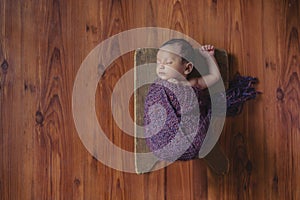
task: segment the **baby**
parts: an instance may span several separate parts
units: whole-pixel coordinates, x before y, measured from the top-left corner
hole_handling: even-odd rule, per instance
[[[186,40],[180,39],[173,39],[163,44],[157,54],[157,67],[156,71],[159,78],[173,82],[187,84],[187,80],[188,76],[194,68],[194,57],[195,53],[193,48]],[[208,66],[209,70],[209,74],[199,78],[194,78],[189,80],[190,86],[196,86],[202,89],[206,88],[212,85],[217,82],[220,78],[220,73],[216,62],[214,58],[214,47],[210,45],[204,45],[199,50],[200,54],[206,59]]]
[[[213,85],[220,79],[220,74],[217,63],[214,58],[214,47],[210,45],[203,46],[198,50],[201,56],[205,59],[208,66],[208,74],[198,77],[191,78],[191,74],[196,71],[194,63],[196,52],[189,42],[183,39],[172,39],[162,45],[157,54],[157,63],[156,72],[159,78],[151,85],[145,100],[144,115],[144,125],[145,129],[146,143],[155,156],[162,160],[170,161],[181,160],[189,160],[197,157],[209,126],[211,115],[211,101],[204,89]],[[227,107],[241,107],[242,103],[256,96],[257,92],[251,87],[251,83],[255,83],[256,79],[249,77],[240,77],[236,80],[239,84],[234,83],[234,88],[230,90],[226,93]],[[235,94],[243,94],[238,96]],[[247,95],[243,96],[244,92]],[[229,103],[234,101],[234,104]]]

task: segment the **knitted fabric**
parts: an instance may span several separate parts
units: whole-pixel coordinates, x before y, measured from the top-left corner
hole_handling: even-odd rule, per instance
[[[206,92],[196,87],[192,87],[173,83],[159,79],[150,86],[145,102],[144,113],[144,126],[147,145],[154,155],[161,160],[171,161],[180,160],[189,160],[197,157],[202,144],[207,132],[210,123],[211,115],[211,102],[209,97]],[[252,86],[258,79],[251,77],[246,77],[237,75],[230,83],[229,89],[223,93],[214,94],[218,102],[223,103],[226,99],[227,112],[227,116],[233,116],[240,113],[244,102],[255,98],[258,93]]]
[[[144,120],[146,143],[150,149],[159,159],[168,161],[183,160],[188,160],[196,157],[200,149],[208,128],[210,119],[210,101],[203,91],[197,88],[172,83],[160,79],[153,83],[150,87],[145,101]]]

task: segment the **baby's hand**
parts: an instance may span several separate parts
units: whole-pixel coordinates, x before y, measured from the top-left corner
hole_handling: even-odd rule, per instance
[[[173,84],[178,84],[186,86],[193,86],[195,85],[190,85],[192,84],[188,81],[187,80],[179,81],[177,79],[171,78],[167,80],[169,81],[167,82],[175,83]]]
[[[210,56],[214,56],[215,50],[214,46],[212,45],[204,45],[199,49],[200,52],[203,56],[207,56],[208,53]]]
[[[199,78],[193,78],[189,80],[189,85],[193,87],[197,87],[201,89],[207,88],[206,87],[206,85],[204,81],[201,77],[197,77]]]
[[[177,81],[179,80],[177,80],[174,78],[170,78],[166,81],[176,84],[180,83]]]
[[[190,86],[197,86],[198,84],[198,78],[193,78],[188,81],[188,82]]]

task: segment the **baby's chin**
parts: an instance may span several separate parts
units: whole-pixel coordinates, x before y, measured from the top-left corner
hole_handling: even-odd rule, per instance
[[[174,82],[175,79],[177,82],[180,81],[186,81],[186,78],[184,76],[180,77],[182,76],[177,77],[175,76],[171,76],[167,74],[163,73],[157,73],[157,75],[160,79],[168,81],[171,80],[170,82]]]
[[[159,78],[163,80],[167,80],[171,78],[170,77],[166,75],[162,74],[157,74]]]

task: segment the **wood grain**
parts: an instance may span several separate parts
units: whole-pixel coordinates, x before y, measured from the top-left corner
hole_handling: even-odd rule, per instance
[[[48,0],[1,0],[0,5],[0,199],[6,200],[13,199],[231,199],[300,199],[300,153],[299,149],[300,137],[299,105],[300,43],[300,2],[296,0],[239,1],[211,0],[196,1],[184,0],[141,0],[93,0],[89,1],[77,0],[72,1]],[[188,35],[200,43],[210,44],[228,51],[232,77],[237,71],[244,75],[258,76],[260,82],[257,87],[263,93],[254,101],[247,103],[242,114],[234,118],[228,118],[220,142],[230,160],[231,167],[229,174],[223,177],[215,176],[201,160],[175,163],[165,168],[149,174],[141,175],[119,172],[104,165],[89,154],[78,137],[72,116],[72,89],[77,72],[86,55],[101,42],[113,35],[129,29],[147,26],[154,26],[174,29]],[[99,122],[110,140],[118,146],[129,151],[134,151],[133,138],[124,133],[115,123],[109,109],[111,94],[116,83],[123,74],[133,68],[133,52],[129,52],[118,59],[112,64],[100,81],[95,95],[96,101],[97,116],[103,115],[107,119]],[[133,101],[128,107],[133,115]]]

